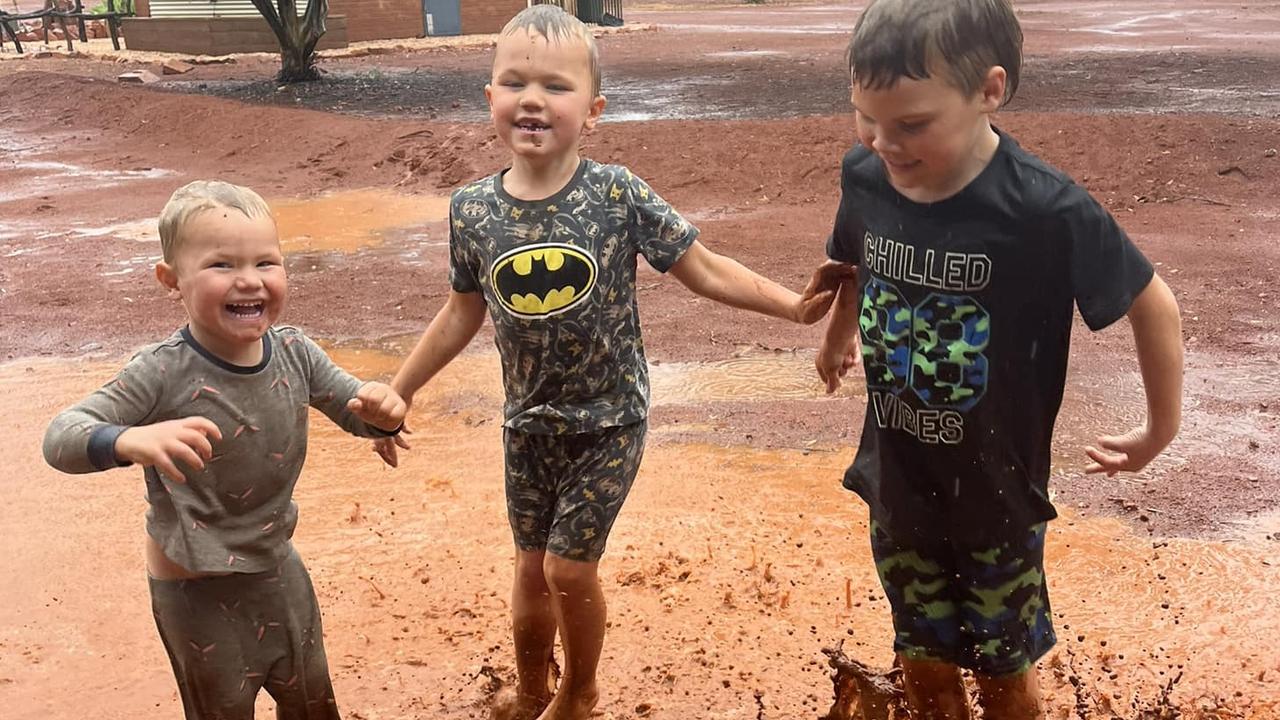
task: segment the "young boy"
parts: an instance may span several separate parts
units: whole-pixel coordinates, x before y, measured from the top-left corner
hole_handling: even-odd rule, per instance
[[[506,392],[504,432],[508,513],[517,551],[512,607],[519,690],[510,716],[522,720],[574,720],[587,717],[597,702],[596,671],[605,629],[605,604],[596,572],[610,529],[636,475],[644,446],[649,386],[635,298],[636,255],[697,293],[733,306],[805,323],[814,322],[827,312],[844,267],[818,272],[801,297],[697,243],[698,231],[625,167],[600,164],[579,156],[581,136],[596,125],[605,106],[594,38],[581,22],[554,6],[541,5],[522,11],[506,26],[496,46],[491,82],[485,89],[496,134],[512,151],[510,168],[454,192],[451,208],[450,269],[452,292],[391,384],[407,400],[471,341],[488,312],[494,324]],[[565,649],[565,675],[553,699],[548,689],[548,665],[558,629]],[[398,441],[380,441],[377,450],[394,466]]]
[[[843,483],[870,505],[872,552],[894,617],[895,647],[906,673],[908,701],[919,718],[969,718],[959,667],[975,672],[985,719],[1040,717],[1035,663],[1055,642],[1043,571],[1044,524],[1056,514],[1049,500],[1050,436],[1064,387],[1074,302],[1093,331],[1129,316],[1149,405],[1144,426],[1087,449],[1091,472],[1139,471],[1171,441],[1179,427],[1182,359],[1179,312],[1172,293],[1107,212],[1084,190],[991,126],[990,116],[1015,93],[1021,66],[1022,33],[1008,0],[873,0],[856,24],[849,57],[859,145],[842,162],[842,196],[828,250],[831,259],[857,266],[858,279],[842,286],[816,365],[831,391],[855,362],[859,338],[869,402],[860,447]]]
[[[175,191],[159,219],[163,261],[156,265],[157,278],[187,312],[189,323],[165,340],[140,350],[111,382],[51,421],[43,443],[46,462],[67,473],[85,473],[134,464],[143,465],[148,504],[146,553],[153,615],[174,669],[187,720],[252,719],[256,694],[263,685],[276,701],[278,717],[311,720],[338,718],[323,645],[320,613],[309,576],[290,540],[298,518],[291,496],[307,450],[308,407],[318,408],[346,431],[370,438],[398,432],[407,406],[386,384],[358,381],[332,363],[317,345],[293,327],[271,327],[284,309],[288,287],[275,223],[265,202],[253,191],[225,183],[200,181]]]

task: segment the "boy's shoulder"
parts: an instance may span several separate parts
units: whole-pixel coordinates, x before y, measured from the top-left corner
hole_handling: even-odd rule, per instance
[[[501,174],[502,171],[474,180],[454,190],[451,194],[451,200],[452,204],[456,205],[465,199],[479,197],[487,194],[492,195],[497,180]]]
[[[130,361],[132,363],[154,361],[161,361],[176,354],[180,354],[190,351],[191,347],[183,328],[179,328],[167,337],[159,341],[148,344],[136,350]]]
[[[267,333],[273,353],[281,353],[287,356],[310,356],[314,351],[312,347],[322,353],[324,352],[301,328],[289,325],[277,325],[269,328]]]
[[[841,162],[842,174],[847,178],[853,176],[863,176],[870,177],[882,173],[882,166],[876,155],[864,145],[859,142],[853,145],[845,154]]]

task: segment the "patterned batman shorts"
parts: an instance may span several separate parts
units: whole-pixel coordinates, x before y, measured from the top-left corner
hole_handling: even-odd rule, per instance
[[[945,661],[988,676],[1014,675],[1030,668],[1056,643],[1043,567],[1043,554],[1046,524],[1040,522],[1016,539],[993,546],[963,547],[961,543],[926,547],[897,543],[874,520],[871,524],[871,546],[878,574],[891,606],[895,631],[895,650],[906,659]]]
[[[599,560],[604,551],[608,535],[635,478],[642,458],[647,422],[641,422],[587,433],[558,435],[536,434],[504,429],[508,515],[516,545],[526,551],[545,550],[563,558],[591,562]]]

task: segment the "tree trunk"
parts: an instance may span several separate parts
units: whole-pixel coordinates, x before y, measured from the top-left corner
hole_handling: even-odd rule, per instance
[[[315,46],[326,31],[325,23],[328,9],[328,0],[309,0],[303,17],[298,17],[294,0],[278,0],[279,9],[273,7],[270,0],[251,0],[274,32],[281,47],[281,70],[277,77],[278,82],[289,83],[316,80],[321,77],[315,66]]]

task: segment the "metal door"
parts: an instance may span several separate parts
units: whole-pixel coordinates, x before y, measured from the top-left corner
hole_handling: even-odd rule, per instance
[[[425,34],[429,36],[448,36],[461,34],[460,0],[423,0],[424,26]]]

